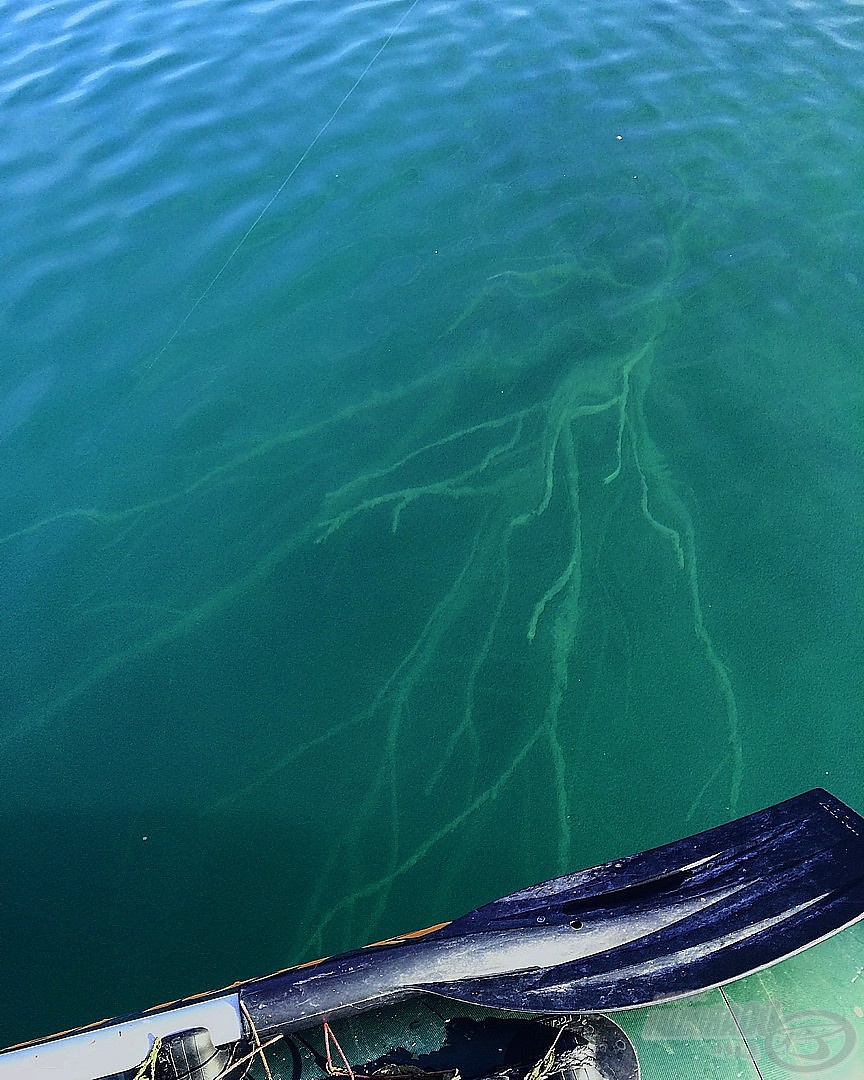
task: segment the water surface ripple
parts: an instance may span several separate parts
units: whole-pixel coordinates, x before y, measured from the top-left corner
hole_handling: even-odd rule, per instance
[[[821,783],[862,808],[862,370],[864,10],[860,3],[516,0],[58,0],[48,3],[0,1],[0,700],[3,980],[18,991],[0,1020],[1,1043],[144,1006],[439,919],[546,876],[671,839]]]

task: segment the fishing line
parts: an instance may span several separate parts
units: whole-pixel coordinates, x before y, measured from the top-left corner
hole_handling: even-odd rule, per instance
[[[749,1042],[742,1028],[725,992],[722,986],[718,988],[721,995],[732,1018],[734,1024],[741,1038],[749,1058],[755,1070],[759,1080],[765,1080],[762,1072],[756,1060]]]
[[[148,368],[152,368],[180,334],[192,316],[220,279],[312,151],[358,88],[420,1],[413,0],[389,32],[383,42],[303,151],[290,170],[235,245],[204,289],[196,298],[187,312],[163,345],[150,361]]]

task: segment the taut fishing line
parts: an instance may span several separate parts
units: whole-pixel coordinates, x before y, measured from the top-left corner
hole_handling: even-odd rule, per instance
[[[292,167],[219,267],[202,292],[198,295],[171,334],[149,363],[148,368],[152,368],[180,334],[192,316],[220,279],[312,151],[358,88],[420,1],[413,0],[393,26],[382,43],[328,117],[302,152]]]

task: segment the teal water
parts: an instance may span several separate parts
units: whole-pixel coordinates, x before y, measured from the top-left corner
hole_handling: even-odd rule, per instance
[[[0,1015],[0,1043],[120,1013],[446,918],[527,883],[696,831],[819,784],[862,809],[862,560],[864,7],[853,2],[514,1],[71,0],[0,2],[0,561],[0,977],[16,991]]]

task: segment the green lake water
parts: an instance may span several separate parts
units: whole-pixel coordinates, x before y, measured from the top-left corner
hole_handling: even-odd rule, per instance
[[[0,1044],[149,1005],[446,918],[531,882],[677,838],[820,784],[864,810],[864,544],[864,5],[843,0],[593,0],[370,0],[56,0],[4,0],[0,23],[0,978],[13,991],[0,1016]]]

